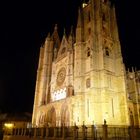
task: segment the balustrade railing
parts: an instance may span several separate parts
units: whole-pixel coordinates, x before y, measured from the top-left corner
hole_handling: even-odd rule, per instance
[[[71,140],[76,140],[80,139],[87,140],[109,140],[136,140],[140,139],[140,129],[139,127],[129,126],[111,126],[104,123],[103,125],[99,125],[95,126],[96,125],[91,125],[87,126],[83,124],[82,126],[73,126],[65,127],[67,126],[59,127],[47,127],[49,126],[42,128],[16,128],[11,131],[11,133],[5,130],[5,134],[4,135],[23,136],[39,138],[56,138],[63,139],[67,138]]]

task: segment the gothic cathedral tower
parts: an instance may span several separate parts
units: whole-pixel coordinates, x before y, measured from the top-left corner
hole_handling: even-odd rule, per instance
[[[37,76],[35,97],[32,122],[34,126],[43,126],[47,124],[52,126],[71,125],[77,124],[82,125],[83,121],[87,124],[92,124],[93,120],[97,124],[102,124],[105,118],[108,124],[126,125],[129,124],[129,119],[126,95],[125,72],[119,39],[114,5],[111,5],[110,0],[90,0],[89,2],[85,3],[79,8],[77,25],[76,30],[76,35],[75,38],[72,30],[68,37],[66,37],[65,30],[61,42],[57,31],[57,26],[55,26],[53,34],[48,36],[43,46],[40,51],[40,56]]]

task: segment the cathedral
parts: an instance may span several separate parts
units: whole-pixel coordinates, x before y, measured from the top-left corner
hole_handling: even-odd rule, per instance
[[[139,124],[140,120],[139,114],[140,114],[139,98],[140,90],[140,72],[134,70],[130,71],[126,71],[122,56],[120,43],[118,34],[118,30],[115,12],[115,7],[111,4],[109,0],[89,0],[88,2],[84,2],[80,8],[79,7],[76,29],[71,31],[67,36],[65,30],[61,40],[57,31],[58,27],[55,25],[53,33],[47,36],[43,45],[40,49],[39,63],[38,66],[36,84],[33,111],[32,122],[33,126],[42,127],[47,125],[52,126],[63,126],[61,125],[69,126],[87,124],[85,125],[98,124],[96,125],[103,124],[104,120],[110,125],[129,125],[132,123]]]

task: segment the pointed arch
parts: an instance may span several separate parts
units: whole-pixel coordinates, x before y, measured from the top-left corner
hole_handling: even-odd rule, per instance
[[[48,125],[52,127],[56,126],[56,112],[54,107],[52,107],[47,113],[47,121]]]
[[[46,115],[44,112],[40,112],[39,115],[37,125],[38,126],[40,127],[45,125],[45,121]]]
[[[68,107],[66,104],[63,104],[61,110],[61,125],[69,126],[70,124],[70,115]]]

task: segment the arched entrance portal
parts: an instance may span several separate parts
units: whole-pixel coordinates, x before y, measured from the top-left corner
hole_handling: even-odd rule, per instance
[[[47,116],[47,124],[51,127],[55,127],[56,125],[56,112],[54,107],[53,107],[48,111]]]
[[[40,127],[44,126],[45,122],[45,119],[46,117],[44,113],[42,113],[42,115],[41,113],[38,121],[38,125],[36,125]]]
[[[62,106],[61,113],[61,125],[68,126],[70,125],[70,115],[67,105],[66,107]]]

